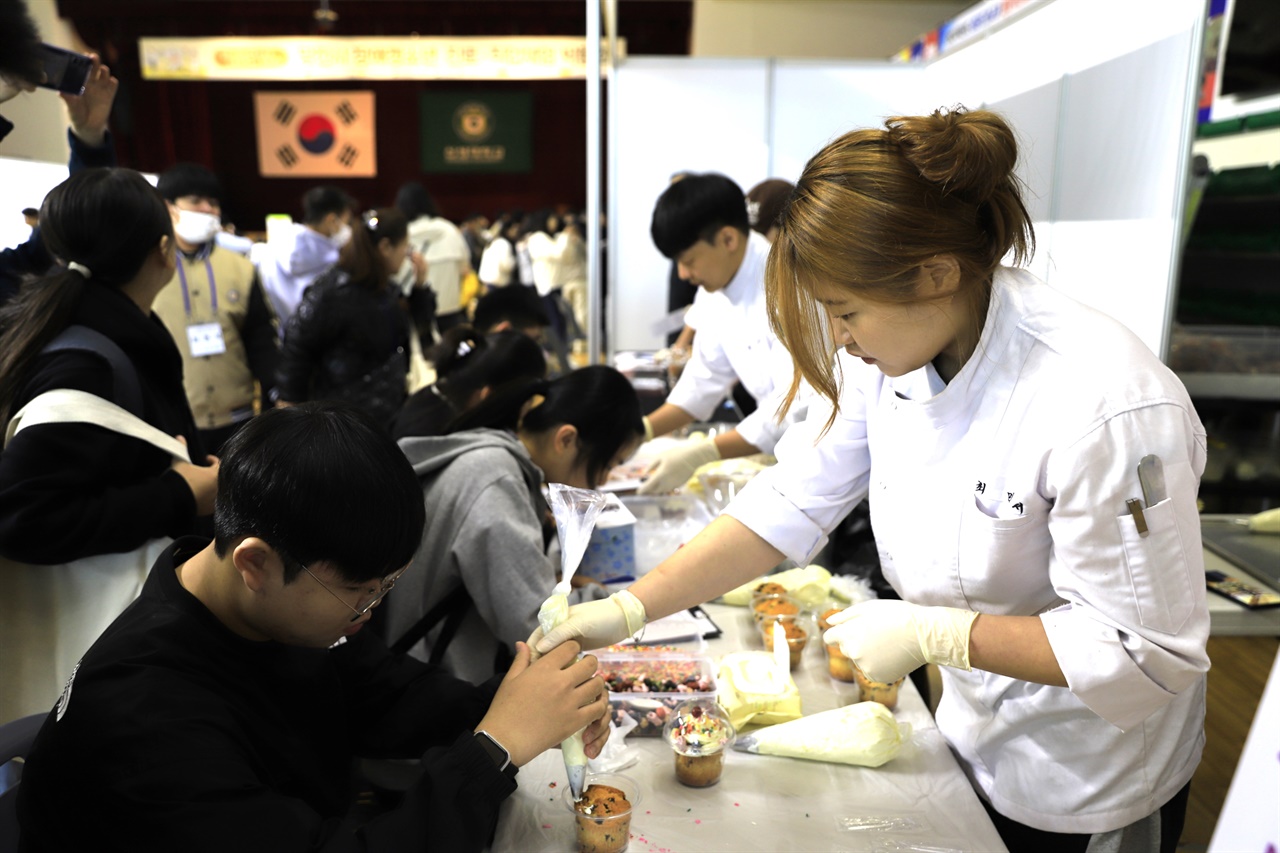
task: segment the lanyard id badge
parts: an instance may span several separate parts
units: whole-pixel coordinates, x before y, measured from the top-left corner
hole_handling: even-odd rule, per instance
[[[186,329],[191,357],[202,357],[222,354],[226,352],[226,347],[221,326],[219,322],[206,322],[208,323],[189,324]]]

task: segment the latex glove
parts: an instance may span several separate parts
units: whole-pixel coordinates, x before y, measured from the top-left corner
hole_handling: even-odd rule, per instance
[[[661,455],[645,481],[636,491],[639,495],[668,493],[684,484],[698,468],[705,464],[719,460],[721,456],[712,439],[698,442],[687,442],[671,449]]]
[[[825,632],[823,639],[826,644],[838,644],[845,655],[853,660],[870,680],[887,683],[896,681],[926,662],[970,671],[969,654],[970,629],[978,613],[949,607],[926,607],[899,600],[871,600],[854,605],[827,618],[833,626]]]
[[[647,442],[653,440],[654,436],[654,432],[652,424],[648,416],[644,416],[642,419],[644,430],[644,441]]]
[[[611,645],[638,633],[647,621],[644,605],[629,590],[623,590],[605,599],[569,606],[567,619],[545,636],[540,626],[530,636],[527,643],[536,655],[545,654],[566,641],[576,640],[584,651]]]

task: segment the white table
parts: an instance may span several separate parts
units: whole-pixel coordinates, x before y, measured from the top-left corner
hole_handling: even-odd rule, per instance
[[[639,781],[645,794],[632,819],[630,853],[696,853],[700,851],[845,851],[910,850],[938,853],[1006,850],[977,797],[951,753],[909,679],[903,685],[895,718],[913,725],[912,743],[897,758],[876,769],[728,752],[721,783],[706,789],[687,788],[675,781],[672,752],[661,738],[631,738],[628,744],[638,755],[637,763],[619,771]],[[552,750],[519,771],[519,790],[503,805],[493,851],[575,851],[573,819],[561,800],[567,781],[559,752]],[[821,644],[811,641],[794,676],[807,714],[842,706],[858,699],[858,687],[829,679]],[[707,604],[708,613],[725,635],[706,644],[705,653],[715,659],[731,651],[760,648],[747,609]],[[869,817],[895,819],[898,829],[850,831],[841,824],[844,819]]]

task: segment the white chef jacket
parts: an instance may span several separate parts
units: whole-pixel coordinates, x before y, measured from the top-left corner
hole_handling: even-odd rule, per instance
[[[755,399],[759,407],[736,426],[741,437],[764,452],[771,452],[787,426],[803,417],[809,394],[805,389],[781,424],[776,421],[776,412],[792,381],[793,363],[791,356],[769,327],[764,283],[765,263],[771,245],[759,234],[751,231],[741,265],[727,286],[695,300],[697,325],[691,357],[666,401],[703,420],[710,416],[738,380]]]
[[[814,404],[807,421],[793,428],[776,450],[780,464],[759,476],[725,511],[803,565],[853,504],[869,493],[873,527],[886,578],[906,601],[994,614],[1039,615],[1070,688],[1039,685],[985,672],[941,668],[944,686],[936,720],[974,784],[1001,814],[1033,827],[1054,832],[1095,833],[1119,829],[1156,811],[1191,779],[1203,745],[1205,646],[1209,630],[1196,493],[1205,462],[1206,434],[1180,381],[1124,326],[1050,288],[1025,271],[1002,269],[996,274],[991,305],[977,351],[946,387],[930,365],[896,380],[841,352],[842,385],[838,415],[829,433],[817,439],[831,408]],[[1169,497],[1144,511],[1149,533],[1140,537],[1125,500],[1142,496],[1136,466],[1147,453],[1162,459]]]

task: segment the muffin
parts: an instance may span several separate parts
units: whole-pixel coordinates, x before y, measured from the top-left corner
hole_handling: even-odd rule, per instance
[[[786,587],[776,582],[764,582],[755,587],[752,593],[753,598],[768,595],[785,595],[788,591]]]
[[[853,674],[861,692],[861,701],[873,701],[881,704],[892,710],[897,706],[899,688],[905,679],[901,678],[891,683],[878,682],[870,680],[857,666],[853,664]]]
[[[677,780],[682,784],[692,787],[706,787],[716,784],[722,776],[725,749],[733,742],[736,732],[724,711],[713,702],[693,701],[680,706],[664,728],[664,736],[675,752],[675,769]]]
[[[829,673],[832,678],[844,682],[855,682],[854,664],[851,659],[844,655],[838,644],[827,644],[826,651]]]
[[[789,650],[790,665],[793,670],[800,664],[803,652],[808,640],[808,632],[798,622],[795,616],[777,616],[763,619],[760,624],[763,644],[766,650],[773,650],[773,623],[781,624],[784,630]]]
[[[833,626],[828,620],[834,615],[842,612],[842,608],[832,608],[821,613],[818,618],[817,625],[819,630],[824,632]]]
[[[755,618],[759,622],[769,617],[782,616],[797,616],[800,611],[799,603],[794,599],[784,594],[771,594],[758,597],[754,600],[752,606]]]
[[[621,853],[626,850],[629,841],[632,806],[622,789],[602,784],[591,784],[584,789],[582,798],[574,804],[576,830],[580,853]]]

